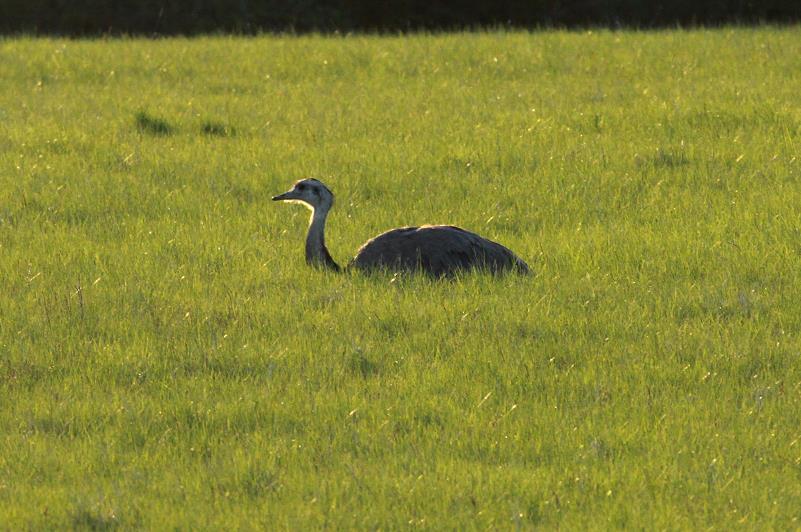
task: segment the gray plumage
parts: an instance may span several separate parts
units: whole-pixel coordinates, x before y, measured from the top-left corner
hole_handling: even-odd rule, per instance
[[[514,268],[528,273],[528,265],[506,247],[473,233],[454,226],[426,226],[400,228],[388,231],[370,240],[360,248],[349,266],[365,270],[379,268],[413,270],[419,268],[436,276],[449,275],[460,269],[483,268],[495,273]]]
[[[358,251],[347,267],[367,271],[382,269],[393,271],[411,271],[420,270],[435,276],[450,276],[460,270],[483,269],[495,273],[513,270],[523,273],[530,273],[527,264],[506,247],[458,227],[438,225],[425,225],[420,227],[407,227],[390,230],[366,242]],[[317,179],[306,179],[297,182],[289,192],[273,197],[273,201],[286,201],[302,203],[312,210],[312,214],[305,248],[307,261],[310,265],[325,267],[339,271],[339,266],[334,262],[325,246],[324,229],[327,215],[333,205],[333,193]]]

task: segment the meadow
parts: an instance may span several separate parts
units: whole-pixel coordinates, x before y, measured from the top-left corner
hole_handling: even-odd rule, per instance
[[[8,36],[0,42],[0,529],[533,529],[798,529],[801,519],[801,27],[761,27],[687,31],[489,32],[405,36],[288,36],[70,40]],[[469,274],[452,279],[316,271],[302,259],[308,211],[269,200],[307,175],[319,178],[337,194],[327,230],[328,248],[342,265],[367,238],[395,226],[445,222],[474,230],[513,249],[533,267],[531,277]]]

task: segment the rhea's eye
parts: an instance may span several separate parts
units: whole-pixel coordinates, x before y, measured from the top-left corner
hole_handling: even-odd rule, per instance
[[[297,186],[298,190],[302,190],[301,191],[306,189],[306,185],[304,184],[300,184]]]

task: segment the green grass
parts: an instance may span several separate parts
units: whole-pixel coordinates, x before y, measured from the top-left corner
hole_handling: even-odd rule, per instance
[[[704,31],[491,33],[407,37],[284,37],[82,41],[18,38],[0,40],[0,521],[8,529],[207,528],[491,528],[796,529],[801,520],[801,30],[795,27]],[[308,212],[268,200],[305,175],[319,177],[338,195],[327,233],[331,253],[342,264],[365,239],[396,225],[451,222],[499,241],[523,256],[536,273],[529,278],[470,275],[442,283],[422,277],[339,275],[308,269],[301,253]]]

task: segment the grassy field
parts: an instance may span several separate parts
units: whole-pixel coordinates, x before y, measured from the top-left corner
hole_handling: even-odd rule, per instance
[[[7,37],[0,45],[0,528],[375,528],[798,529],[801,517],[801,27],[702,31],[489,33],[405,37],[284,37],[77,41]],[[268,200],[306,175],[323,179],[338,197],[326,234],[332,255],[343,264],[364,240],[393,226],[449,222],[478,232],[514,249],[537,272],[531,277],[467,275],[453,281],[319,272],[305,266],[302,251],[308,212]]]

